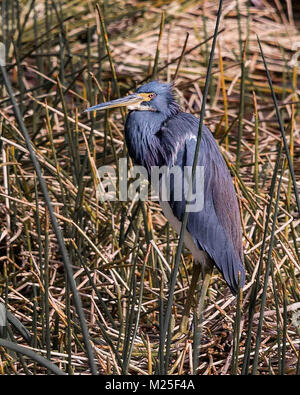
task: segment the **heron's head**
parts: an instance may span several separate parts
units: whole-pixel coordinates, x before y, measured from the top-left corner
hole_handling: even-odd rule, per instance
[[[85,110],[86,111],[104,110],[106,109],[118,107],[127,107],[131,111],[151,111],[160,113],[167,117],[174,115],[179,111],[179,107],[174,97],[172,84],[162,83],[156,81],[152,81],[142,86],[136,90],[136,92],[123,98],[118,99],[96,105]]]

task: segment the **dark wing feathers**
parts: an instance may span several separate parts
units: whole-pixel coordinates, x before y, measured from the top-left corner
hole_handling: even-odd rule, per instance
[[[243,256],[240,215],[236,195],[229,170],[210,131],[204,125],[198,160],[198,166],[204,166],[204,208],[199,212],[190,212],[187,225],[187,229],[191,234],[195,242],[199,247],[207,252],[223,275],[232,292],[236,293],[238,286],[238,272],[241,276],[241,286],[243,286],[245,278],[245,273],[243,265]],[[192,166],[196,143],[196,138],[199,124],[197,118],[185,113],[179,113],[180,122],[174,117],[167,122],[166,126],[172,135],[174,128],[178,134],[178,125],[183,127],[182,133],[186,135],[184,142],[177,152],[174,165]],[[182,220],[183,210],[183,203],[172,200],[172,190],[170,205],[177,219]],[[186,129],[189,124],[189,130]]]

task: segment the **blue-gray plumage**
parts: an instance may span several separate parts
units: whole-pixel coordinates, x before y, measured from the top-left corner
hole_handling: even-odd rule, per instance
[[[125,128],[125,136],[129,154],[136,164],[145,166],[150,175],[152,166],[169,166],[176,165],[181,167],[192,166],[193,162],[199,126],[199,120],[192,115],[181,111],[174,97],[171,84],[166,84],[155,81],[144,85],[137,90],[135,94],[108,103],[104,103],[93,107],[87,110],[94,110],[127,105],[130,111],[127,118]],[[243,287],[245,275],[243,264],[243,254],[241,232],[241,224],[238,203],[229,171],[213,136],[207,127],[203,126],[202,136],[197,165],[204,166],[204,208],[198,212],[190,212],[187,224],[187,230],[193,241],[194,245],[191,249],[197,260],[197,253],[196,249],[205,251],[223,275],[231,291],[235,294],[238,288],[238,275],[240,271],[240,283]],[[182,221],[185,201],[175,201],[171,185],[171,196],[168,207],[163,207],[163,211],[168,216],[167,212],[177,220]],[[172,219],[168,218],[172,224]]]

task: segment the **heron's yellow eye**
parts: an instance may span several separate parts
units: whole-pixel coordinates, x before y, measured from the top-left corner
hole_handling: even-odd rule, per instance
[[[151,93],[146,92],[148,93],[139,93],[138,95],[142,97],[144,99],[142,100],[147,102],[154,98],[156,95],[157,94],[150,92]]]

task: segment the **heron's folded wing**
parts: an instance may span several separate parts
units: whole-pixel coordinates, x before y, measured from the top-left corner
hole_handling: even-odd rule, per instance
[[[236,293],[238,286],[238,277],[240,272],[240,283],[243,287],[245,275],[243,264],[243,255],[241,233],[241,224],[238,204],[235,191],[229,171],[215,140],[210,131],[204,125],[198,161],[198,165],[204,167],[204,205],[203,209],[197,212],[190,212],[187,225],[187,229],[191,234],[195,242],[199,247],[207,252],[223,275],[233,293]],[[187,137],[185,143],[178,152],[177,158],[175,164],[182,166],[192,166],[196,144],[196,140],[192,135]],[[184,203],[173,199],[171,190],[171,198],[170,205],[175,216],[181,221],[183,216]],[[174,127],[174,123],[168,123],[169,128]],[[194,127],[194,137],[198,129]]]

